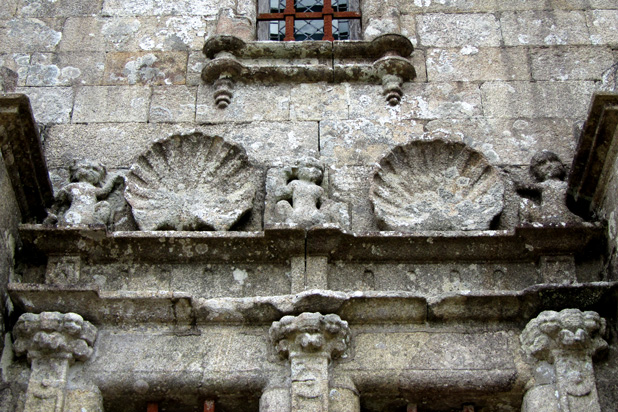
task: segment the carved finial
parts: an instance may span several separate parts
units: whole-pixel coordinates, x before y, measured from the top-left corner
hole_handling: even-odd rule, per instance
[[[232,100],[233,96],[233,92],[234,84],[230,78],[222,77],[215,81],[214,85],[215,91],[213,95],[215,100],[215,105],[220,109],[224,109],[229,106]]]
[[[601,318],[598,313],[590,311],[583,312],[577,309],[565,309],[560,312],[550,311],[544,311],[539,316],[528,323],[520,338],[524,351],[529,355],[539,360],[545,360],[552,364],[557,353],[578,351],[588,356],[592,356],[607,348],[607,343],[603,338],[606,326],[605,319]]]
[[[269,331],[270,338],[281,358],[294,357],[300,354],[320,353],[331,359],[339,357],[345,352],[349,344],[350,334],[348,323],[335,314],[323,315],[319,313],[304,313],[298,316],[285,316],[279,322],[274,322]]]
[[[402,86],[403,82],[402,78],[397,75],[385,75],[382,77],[383,93],[389,105],[394,106],[398,105],[401,101],[403,94]]]
[[[19,318],[13,330],[15,341],[14,348],[17,355],[27,354],[29,359],[46,357],[85,361],[93,354],[93,346],[97,333],[96,327],[84,320],[80,315],[73,313],[64,314],[57,312],[44,312],[40,314],[25,313]]]

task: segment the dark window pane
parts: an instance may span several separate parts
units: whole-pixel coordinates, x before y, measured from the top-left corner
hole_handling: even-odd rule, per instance
[[[332,32],[335,40],[349,40],[350,38],[349,24],[349,20],[343,19],[333,19],[333,27]]]
[[[285,37],[285,21],[269,21],[269,40],[276,41],[283,41]]]
[[[323,8],[323,0],[295,0],[295,8],[296,12],[321,12]]]
[[[296,41],[313,40],[322,40],[324,35],[324,20],[294,20],[294,35]]]
[[[348,11],[348,0],[332,0],[332,6],[335,11],[339,11],[340,12],[344,11]]]

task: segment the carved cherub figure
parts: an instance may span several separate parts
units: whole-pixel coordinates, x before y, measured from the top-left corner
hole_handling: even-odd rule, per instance
[[[279,223],[307,228],[328,223],[337,223],[346,226],[348,217],[347,208],[343,204],[329,200],[324,189],[321,185],[324,174],[323,165],[315,158],[305,158],[300,161],[298,166],[273,169],[269,172],[267,180],[267,209],[266,224]]]
[[[582,219],[574,214],[568,209],[566,201],[567,191],[566,168],[556,153],[544,150],[537,153],[531,159],[529,170],[530,177],[528,181],[516,183],[517,191],[523,198],[520,208],[520,218],[523,223],[546,225],[560,225],[578,223],[583,223]]]
[[[105,225],[109,223],[112,210],[110,204],[105,200],[116,187],[124,181],[121,175],[115,175],[106,180],[106,168],[99,162],[88,160],[75,160],[69,168],[70,182],[60,189],[55,197],[57,210],[58,224],[67,226],[101,224]]]

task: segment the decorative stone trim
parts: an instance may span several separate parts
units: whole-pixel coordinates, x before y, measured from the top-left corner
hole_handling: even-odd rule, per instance
[[[319,313],[304,313],[298,316],[284,316],[279,322],[274,322],[269,331],[270,338],[280,356],[284,358],[299,356],[303,354],[320,354],[329,359],[337,358],[343,355],[349,345],[350,335],[348,323],[335,314],[323,315]]]
[[[284,82],[358,82],[383,84],[383,93],[389,105],[397,105],[402,97],[402,84],[413,79],[416,75],[414,67],[408,58],[414,49],[407,37],[397,34],[386,34],[369,41],[355,41],[277,42],[245,42],[238,37],[226,35],[215,36],[206,41],[203,51],[209,60],[202,71],[202,80],[215,86],[214,98],[216,106],[223,109],[231,103],[233,96],[233,86],[235,82],[261,82],[269,84]]]
[[[89,359],[93,352],[93,346],[98,329],[75,313],[44,312],[39,314],[27,313],[20,317],[13,331],[15,339],[14,349],[17,355],[27,355],[31,363],[31,370],[26,397],[24,412],[65,412],[65,402],[70,406],[78,394],[67,390],[67,378],[70,364],[76,360],[85,361]],[[89,410],[98,410],[100,396],[95,394],[94,408]],[[84,405],[84,399],[80,399],[77,404]],[[87,393],[86,398],[91,395]]]
[[[86,361],[94,352],[92,347],[96,338],[97,330],[90,322],[84,321],[82,317],[74,313],[63,314],[58,312],[44,312],[40,314],[25,313],[20,317],[13,331],[15,339],[14,349],[17,355],[27,354],[29,359],[47,357]]]
[[[539,380],[526,396],[523,411],[552,410],[557,405],[560,410],[567,412],[601,412],[596,387],[592,358],[608,346],[603,337],[607,323],[598,313],[590,311],[584,312],[577,309],[565,309],[560,312],[544,311],[527,325],[520,338],[524,352],[539,363],[553,365],[553,369],[548,374],[553,377],[554,382],[543,382]],[[556,398],[547,398],[547,393],[553,393]],[[555,391],[547,387],[555,385]],[[541,364],[539,369],[544,369]]]

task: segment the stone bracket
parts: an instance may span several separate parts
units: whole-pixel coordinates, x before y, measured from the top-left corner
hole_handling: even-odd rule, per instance
[[[259,82],[270,84],[285,82],[361,82],[383,85],[383,93],[389,105],[397,105],[402,97],[402,84],[413,79],[417,75],[409,58],[414,48],[407,37],[397,34],[386,34],[369,41],[261,42],[245,42],[239,38],[227,35],[215,36],[206,41],[203,51],[209,60],[202,71],[202,80],[215,86],[214,98],[216,106],[223,109],[231,103],[233,96],[233,87],[236,82]]]

